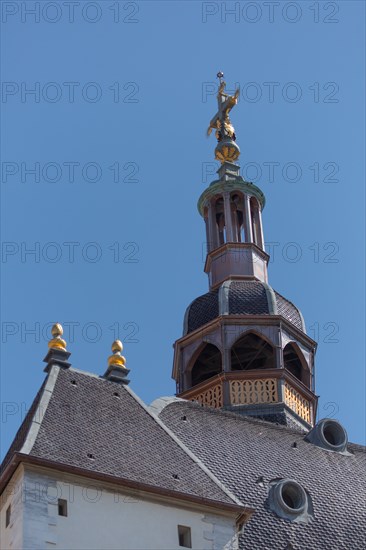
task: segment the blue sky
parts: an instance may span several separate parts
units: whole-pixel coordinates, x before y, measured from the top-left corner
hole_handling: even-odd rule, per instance
[[[48,330],[53,321],[63,322],[73,367],[104,374],[112,340],[118,335],[124,341],[132,388],[147,402],[176,391],[171,377],[173,342],[181,336],[185,307],[209,287],[203,268],[204,224],[196,209],[197,198],[213,178],[215,138],[204,135],[216,108],[216,72],[224,71],[229,90],[240,83],[241,95],[232,117],[241,151],[242,176],[258,184],[268,199],[263,214],[265,242],[272,255],[268,282],[302,310],[309,335],[318,341],[316,376],[320,417],[333,416],[344,424],[352,441],[365,443],[364,270],[364,2],[113,2],[108,0],[96,2],[2,2],[2,217],[2,431],[2,454],[6,450],[44,377],[42,360],[47,351]]]

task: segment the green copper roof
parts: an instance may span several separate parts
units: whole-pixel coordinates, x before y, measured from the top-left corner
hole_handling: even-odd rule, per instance
[[[215,180],[210,185],[201,195],[198,201],[198,208],[199,212],[203,217],[203,205],[206,200],[212,198],[216,195],[227,191],[229,192],[237,190],[242,192],[248,195],[256,197],[260,204],[262,211],[265,205],[265,196],[261,190],[257,186],[250,182],[246,182],[242,177],[236,177],[235,179],[229,180]]]

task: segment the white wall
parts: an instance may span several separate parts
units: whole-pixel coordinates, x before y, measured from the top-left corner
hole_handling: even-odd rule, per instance
[[[23,548],[23,495],[22,490],[23,470],[22,468],[18,468],[13,476],[11,481],[8,485],[1,497],[0,510],[0,548],[5,550],[9,548],[16,550]],[[6,528],[6,511],[9,505],[11,506],[11,520],[9,526]]]
[[[93,550],[107,549],[126,550],[178,550],[182,548],[178,544],[178,524],[191,527],[192,539],[192,547],[197,550],[227,550],[237,548],[235,521],[234,517],[212,514],[213,511],[189,509],[186,502],[183,507],[174,502],[147,499],[145,494],[129,494],[110,484],[101,484],[92,480],[27,466],[22,480],[23,486],[23,526],[20,519],[16,529],[23,530],[24,544],[19,546],[11,545],[9,537],[3,538],[2,549],[43,549],[50,548],[66,550],[88,549]],[[58,497],[68,500],[68,517],[63,517],[58,515]],[[1,527],[5,525],[4,516]]]

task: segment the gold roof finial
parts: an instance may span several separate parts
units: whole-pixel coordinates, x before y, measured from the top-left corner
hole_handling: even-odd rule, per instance
[[[235,130],[231,122],[229,115],[230,111],[238,102],[239,92],[240,92],[239,88],[235,91],[234,95],[230,95],[225,91],[226,85],[223,72],[219,71],[217,74],[220,83],[219,85],[217,97],[218,103],[218,110],[214,117],[211,120],[207,131],[207,135],[211,134],[212,130],[215,130],[215,133],[218,143],[215,149],[215,158],[221,162],[222,164],[226,162],[234,163],[238,158],[240,154],[240,149],[236,143],[236,139]]]
[[[115,340],[112,344],[111,348],[113,353],[113,355],[109,356],[108,361],[108,365],[111,367],[116,367],[125,368],[126,360],[121,354],[121,352],[123,349],[123,345],[121,341],[119,340]]]
[[[65,340],[61,337],[63,334],[63,328],[61,324],[57,323],[52,326],[51,333],[53,337],[48,343],[48,347],[51,349],[59,349],[65,351],[66,351],[66,347],[67,345]]]

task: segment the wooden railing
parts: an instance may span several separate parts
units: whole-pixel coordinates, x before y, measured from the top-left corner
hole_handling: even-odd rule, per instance
[[[277,380],[273,378],[269,378],[267,379],[245,380],[230,380],[229,384],[230,392],[230,403],[233,405],[242,405],[264,403],[273,403],[278,402]]]
[[[197,401],[203,405],[212,407],[217,408],[221,408],[223,405],[223,386],[221,382],[203,392],[196,394],[192,401]]]
[[[294,387],[290,386],[288,382],[285,380],[284,389],[284,401],[286,405],[307,422],[311,424],[312,418],[311,409],[311,405],[309,401],[300,394]]]
[[[226,373],[221,373],[198,385],[180,394],[180,397],[193,401],[197,401],[203,405],[215,408],[222,408],[224,404],[233,405],[248,405],[278,403],[283,402],[301,418],[311,424],[313,420],[313,408],[312,404],[314,400],[313,394],[299,381],[290,373],[281,369],[270,369],[261,373],[254,371],[234,371]],[[224,403],[224,384],[228,384],[228,403]],[[262,373],[263,378],[257,378]],[[281,380],[283,380],[281,393]]]

